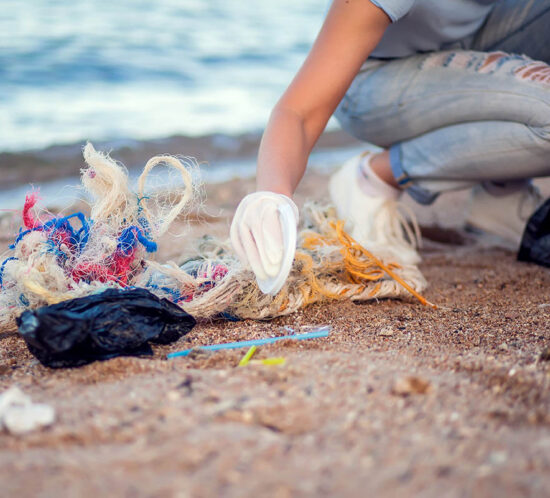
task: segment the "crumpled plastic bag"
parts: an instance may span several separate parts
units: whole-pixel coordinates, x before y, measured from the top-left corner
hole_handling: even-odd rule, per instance
[[[520,261],[533,262],[542,266],[550,267],[550,199],[547,199],[535,212],[530,218],[524,231],[517,259]]]
[[[121,355],[152,354],[149,342],[165,344],[175,341],[190,331],[196,323],[194,318],[169,300],[159,298],[145,289],[136,288],[123,290],[110,289],[101,293],[66,301],[23,313],[17,320],[19,332],[25,340],[30,352],[43,364],[50,367],[61,367],[78,366],[98,360],[102,360]]]

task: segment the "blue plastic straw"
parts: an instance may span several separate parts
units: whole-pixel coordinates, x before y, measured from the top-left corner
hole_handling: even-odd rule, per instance
[[[319,338],[328,337],[331,327],[329,326],[323,326],[308,333],[296,334],[284,336],[244,341],[203,346],[198,347],[181,351],[174,352],[167,355],[167,359],[178,357],[187,356],[194,351],[216,351],[221,350],[242,348],[254,346],[260,346],[274,343],[279,341],[288,339],[297,340],[314,339]]]

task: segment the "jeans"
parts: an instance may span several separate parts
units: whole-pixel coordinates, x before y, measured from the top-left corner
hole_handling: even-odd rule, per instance
[[[477,33],[453,45],[450,50],[420,54],[400,59],[380,60],[370,59],[364,64],[334,114],[343,128],[357,138],[389,149],[391,168],[396,179],[418,203],[429,204],[443,191],[469,187],[487,181],[521,185],[530,178],[550,176],[550,65],[550,0],[502,0],[497,3],[484,24]]]

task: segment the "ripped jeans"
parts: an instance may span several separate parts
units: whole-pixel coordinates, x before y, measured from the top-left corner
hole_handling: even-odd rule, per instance
[[[429,204],[443,191],[466,188],[485,181],[523,185],[529,178],[550,176],[550,65],[550,0],[502,0],[497,3],[486,21],[477,33],[441,52],[426,53],[399,59],[383,60],[369,59],[362,67],[334,114],[343,129],[360,139],[389,149],[392,171],[397,181],[418,203]]]

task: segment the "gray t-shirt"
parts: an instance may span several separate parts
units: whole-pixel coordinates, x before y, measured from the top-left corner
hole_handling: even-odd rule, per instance
[[[443,50],[452,46],[457,42],[475,33],[481,26],[489,14],[496,0],[369,0],[385,11],[392,21],[379,43],[372,53],[372,57],[387,58],[406,57],[417,53]]]

